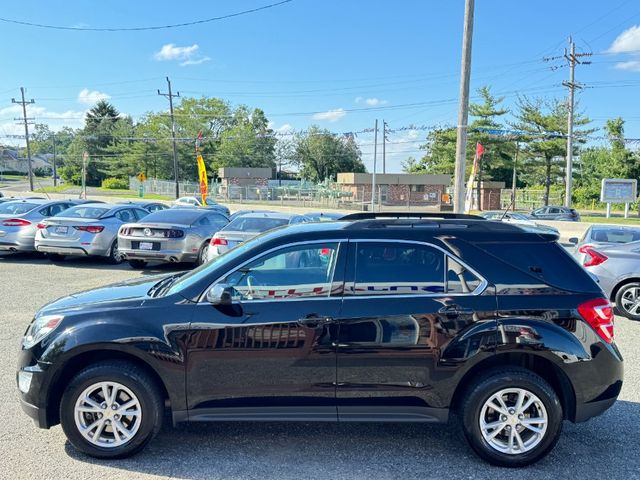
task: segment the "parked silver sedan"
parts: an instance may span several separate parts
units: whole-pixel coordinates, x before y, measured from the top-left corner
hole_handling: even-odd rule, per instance
[[[640,241],[623,244],[601,245],[597,247],[593,245],[585,245],[583,249],[584,257],[582,264],[586,270],[597,277],[600,286],[610,300],[615,302],[619,314],[634,320],[640,320]]]
[[[57,214],[73,206],[74,202],[70,200],[23,199],[0,203],[0,251],[16,252],[35,251],[34,243],[38,225],[43,219]]]
[[[133,268],[143,268],[148,261],[175,262],[194,262],[199,265],[205,262],[206,250],[210,240],[214,234],[228,223],[228,218],[219,212],[205,209],[185,208],[173,208],[149,214],[142,222],[125,224],[121,227],[118,236],[118,241],[120,252]]]
[[[110,263],[119,263],[123,260],[119,252],[117,237],[118,230],[122,224],[139,220],[148,215],[148,211],[134,206],[122,205],[113,205],[102,203],[88,203],[73,207],[59,215],[46,219],[40,224],[35,238],[35,247],[38,251],[47,253],[52,260],[62,260],[66,255],[85,256],[95,256],[106,257]]]
[[[291,224],[310,222],[312,220],[305,215],[274,212],[263,212],[259,213],[249,213],[241,215],[235,218],[227,225],[213,236],[210,242],[206,258],[210,260],[224,253],[237,245],[266,231],[275,228]]]
[[[627,226],[613,225],[591,225],[585,232],[583,236],[579,239],[576,237],[569,238],[569,242],[575,245],[573,253],[574,257],[582,264],[587,256],[586,250],[590,247],[597,248],[610,245],[623,244],[631,242],[640,241],[640,228]]]

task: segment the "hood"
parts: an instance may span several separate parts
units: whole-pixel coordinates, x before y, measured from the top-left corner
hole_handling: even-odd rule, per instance
[[[175,273],[170,275],[157,275],[130,280],[72,294],[54,301],[46,305],[41,309],[40,313],[51,313],[58,312],[62,310],[71,310],[93,306],[97,308],[127,308],[135,305],[139,305],[150,298],[148,295],[149,290],[160,281],[165,278],[176,275]]]

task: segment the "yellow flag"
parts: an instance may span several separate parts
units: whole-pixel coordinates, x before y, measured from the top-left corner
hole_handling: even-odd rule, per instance
[[[198,171],[200,187],[200,191],[202,199],[203,206],[206,206],[206,199],[208,191],[208,182],[205,163],[201,154],[198,153],[197,158]]]

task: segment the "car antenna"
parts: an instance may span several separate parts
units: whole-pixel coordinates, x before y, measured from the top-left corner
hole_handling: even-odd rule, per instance
[[[514,200],[513,198],[510,203],[509,203],[507,207],[504,211],[501,217],[500,216],[500,221],[502,221],[505,217],[508,212],[511,208],[513,204]]]

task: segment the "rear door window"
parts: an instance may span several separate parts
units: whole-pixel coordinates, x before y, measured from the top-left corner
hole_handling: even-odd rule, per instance
[[[379,242],[361,242],[356,245],[355,264],[355,275],[354,282],[349,293],[353,295],[371,295],[426,294],[443,293],[445,289],[445,254],[438,249],[425,245],[409,243]]]
[[[465,266],[451,257],[447,257],[447,293],[473,293],[481,286],[482,280]]]

